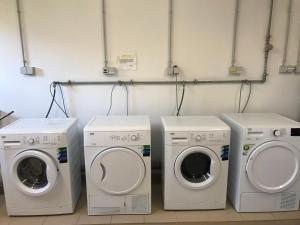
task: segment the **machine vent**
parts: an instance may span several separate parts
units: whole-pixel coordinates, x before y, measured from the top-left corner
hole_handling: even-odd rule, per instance
[[[281,196],[280,209],[293,209],[297,207],[297,194],[295,193],[281,193]]]
[[[97,211],[98,211],[104,214],[116,214],[121,212],[119,211],[121,211],[119,207],[97,207]]]
[[[137,213],[141,213],[149,211],[148,210],[148,195],[136,195],[132,196],[132,211]]]

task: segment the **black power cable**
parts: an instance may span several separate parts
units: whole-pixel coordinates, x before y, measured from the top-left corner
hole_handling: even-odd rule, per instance
[[[56,87],[57,83],[56,85],[54,82],[52,82],[49,87],[49,91],[51,96],[52,96],[52,98],[50,106],[46,115],[46,117],[47,119],[52,109],[53,105],[54,102],[65,115],[68,119],[69,116],[66,110],[64,97],[61,86],[62,85],[58,84],[60,91],[61,96],[63,104],[63,108],[56,100]],[[53,87],[53,92],[52,90]]]
[[[0,118],[0,121],[6,118],[15,112],[13,111],[10,112]]]
[[[115,83],[112,87],[110,95],[110,103],[109,108],[107,112],[106,116],[110,116],[108,115],[110,114],[113,102],[113,93],[116,86],[116,85]],[[126,92],[126,114],[128,117],[129,113],[129,101],[128,88],[126,84],[124,84],[124,85]]]
[[[252,82],[248,81],[249,82],[242,82],[240,86],[239,94],[238,107],[238,113],[243,113],[248,105],[252,92]],[[242,92],[244,85],[244,84],[249,85],[249,90],[248,94],[247,99],[244,106],[243,106],[241,111],[241,104]]]
[[[180,116],[180,112],[183,102],[185,94],[185,85],[184,83],[182,89],[183,87],[182,92],[180,103],[177,111],[177,112],[176,116]]]

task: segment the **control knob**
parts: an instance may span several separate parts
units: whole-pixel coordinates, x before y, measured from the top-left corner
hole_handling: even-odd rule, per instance
[[[34,144],[34,142],[35,142],[33,138],[30,138],[28,141],[29,144]]]
[[[279,137],[281,134],[280,130],[274,130],[273,133],[275,137]]]
[[[196,141],[201,141],[201,137],[202,136],[198,135],[195,137]]]
[[[136,141],[138,139],[137,135],[131,135],[131,139],[132,141]]]

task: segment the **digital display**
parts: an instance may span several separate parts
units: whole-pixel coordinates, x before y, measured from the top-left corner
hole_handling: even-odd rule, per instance
[[[300,136],[300,128],[291,128],[291,136]]]

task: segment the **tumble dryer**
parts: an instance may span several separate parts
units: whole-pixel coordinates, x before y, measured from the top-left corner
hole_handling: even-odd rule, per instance
[[[229,143],[230,135],[230,128],[226,124],[216,117],[212,116],[187,116],[185,117],[162,117],[163,130],[164,134],[164,145],[162,169],[163,179],[163,189],[164,209],[169,210],[184,210],[207,209],[218,209],[225,208],[226,203]]]
[[[129,116],[125,117],[113,116],[111,117],[95,117],[88,123],[84,129],[84,146],[87,194],[88,212],[89,215],[112,214],[147,214],[151,212],[151,163],[150,140],[151,131],[150,130],[150,122],[148,117],[140,116]]]
[[[300,123],[294,121],[277,114],[269,113],[229,113],[222,115],[223,119],[232,129],[231,138],[228,193],[231,200],[236,210],[240,212],[251,212],[282,211],[297,210],[299,206],[300,178],[299,175],[300,153]]]
[[[78,144],[78,139],[76,119],[21,119],[0,130],[0,149],[1,167],[7,211],[9,215],[35,215],[58,214],[72,213],[73,212],[81,191],[80,158]]]

